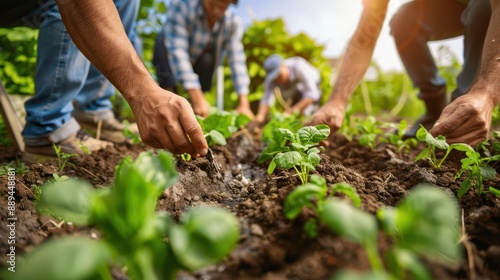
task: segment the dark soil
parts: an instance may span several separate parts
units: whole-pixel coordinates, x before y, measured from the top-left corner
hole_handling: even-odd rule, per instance
[[[267,166],[257,164],[256,160],[263,147],[262,143],[242,132],[228,141],[228,146],[214,148],[215,157],[225,172],[225,184],[211,172],[209,163],[204,157],[188,162],[177,160],[177,166],[180,176],[179,182],[163,193],[158,202],[158,209],[168,210],[175,218],[191,206],[214,205],[229,209],[238,216],[241,227],[241,238],[238,246],[222,263],[191,274],[181,272],[179,279],[327,279],[341,269],[369,270],[369,265],[363,250],[357,245],[342,239],[324,227],[320,229],[318,238],[312,240],[306,236],[302,228],[309,214],[306,210],[296,221],[287,220],[283,214],[282,207],[285,197],[301,182],[293,172],[281,171],[269,176],[266,172]],[[460,165],[460,154],[452,154],[442,167],[436,170],[423,161],[413,162],[420,148],[405,154],[398,152],[393,146],[380,144],[373,150],[337,136],[332,139],[314,173],[323,176],[329,183],[346,182],[356,187],[362,199],[362,208],[372,214],[381,206],[394,206],[418,183],[432,183],[453,194],[457,193],[462,180],[455,180],[454,176]],[[70,165],[62,172],[58,170],[56,161],[29,166],[27,173],[16,175],[16,253],[19,258],[22,253],[31,251],[38,245],[48,239],[63,235],[86,235],[94,237],[98,235],[95,229],[78,227],[44,216],[39,216],[34,206],[36,187],[53,178],[54,173],[85,179],[96,187],[107,186],[113,184],[114,166],[126,155],[136,156],[148,148],[141,145],[122,145],[81,158],[73,158]],[[458,265],[441,264],[428,261],[427,265],[437,279],[500,279],[500,199],[490,194],[479,197],[474,189],[457,201],[463,210],[464,230],[469,238],[471,260],[464,249],[464,257]],[[7,222],[7,176],[1,176],[0,181],[0,219]],[[3,225],[0,229],[0,260],[3,266],[7,260],[7,228]],[[0,165],[16,161],[16,154],[11,146],[0,146]],[[486,183],[500,189],[500,179],[498,175],[495,180]],[[381,251],[385,250],[387,242],[382,235],[379,242]]]

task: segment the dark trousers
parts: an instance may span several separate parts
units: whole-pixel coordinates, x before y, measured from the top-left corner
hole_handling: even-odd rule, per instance
[[[428,47],[428,42],[464,35],[464,63],[461,71],[457,78],[457,87],[452,94],[452,99],[464,94],[469,90],[479,70],[484,41],[491,14],[490,0],[470,0],[468,6],[455,0],[414,0],[402,6],[390,21],[391,33],[394,38],[399,55],[415,87],[419,88],[422,93],[435,91],[445,86],[445,80],[438,73],[437,67]]]
[[[168,57],[168,50],[166,44],[166,37],[164,32],[160,32],[157,37],[154,48],[153,63],[156,69],[157,80],[160,86],[165,89],[177,93],[177,82],[171,68]],[[204,51],[192,66],[194,71],[198,76],[202,91],[207,93],[211,88],[215,65],[215,48],[213,44],[208,44]]]

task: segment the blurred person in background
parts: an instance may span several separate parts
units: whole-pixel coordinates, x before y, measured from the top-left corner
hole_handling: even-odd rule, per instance
[[[194,112],[203,117],[208,117],[210,106],[204,94],[211,89],[214,73],[217,67],[222,64],[226,56],[231,70],[233,83],[235,90],[239,97],[239,104],[235,110],[252,118],[255,114],[251,111],[248,99],[250,81],[246,65],[246,58],[242,42],[243,30],[241,19],[229,8],[230,4],[237,4],[238,0],[172,0],[168,8],[166,22],[158,35],[154,49],[153,63],[156,68],[157,79],[161,87],[170,91],[177,92],[178,82],[189,95]]]
[[[478,23],[474,19],[488,14],[486,0],[471,0],[467,2],[456,0],[414,0],[401,7],[391,23],[392,31],[405,65],[411,70],[410,76],[415,84],[422,87],[420,97],[426,102],[427,112],[409,132],[416,131],[420,123],[428,128],[433,135],[444,135],[449,143],[461,142],[476,145],[487,138],[493,110],[500,100],[499,96],[500,58],[499,34],[500,30],[500,0],[491,0],[489,9],[493,11],[488,25]],[[329,125],[332,133],[336,132],[343,122],[346,106],[352,93],[358,85],[369,65],[379,35],[386,17],[389,0],[363,0],[364,7],[356,29],[347,47],[334,88],[328,100],[313,116],[310,125],[323,123]],[[455,100],[447,106],[447,100],[442,90],[443,84],[442,79],[437,74],[434,63],[427,48],[427,41],[460,35],[460,16],[466,26],[462,26],[461,30],[469,32],[466,36],[464,49],[466,62],[459,78],[458,88],[452,95]],[[424,83],[437,85],[435,89],[423,90]],[[450,10],[454,10],[454,20],[446,18]],[[431,6],[435,12],[432,21],[429,17]],[[401,21],[408,21],[407,25],[395,27]],[[485,43],[482,49],[472,45]],[[481,32],[486,35],[486,39],[482,38]],[[476,61],[481,57],[481,62]],[[418,55],[424,55],[418,59]],[[407,137],[413,136],[407,133]]]
[[[264,82],[264,95],[260,102],[258,112],[256,116],[255,121],[260,124],[264,122],[269,111],[269,107],[275,103],[275,88],[279,88],[279,92],[283,101],[287,103],[290,107],[286,109],[286,113],[290,114],[296,111],[303,115],[308,116],[312,114],[316,108],[321,97],[320,80],[320,74],[318,70],[306,60],[301,57],[292,57],[284,59],[283,57],[277,54],[273,54],[264,60],[264,67],[266,71],[266,76]]]

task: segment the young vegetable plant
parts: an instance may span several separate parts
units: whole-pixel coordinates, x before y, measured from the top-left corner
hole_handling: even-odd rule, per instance
[[[342,236],[362,246],[365,250],[373,272],[360,275],[349,272],[345,272],[336,276],[335,279],[433,279],[420,259],[424,257],[440,261],[458,261],[461,255],[461,249],[457,243],[459,239],[458,208],[456,200],[442,191],[429,185],[417,186],[396,208],[385,208],[377,210],[377,217],[363,211],[346,201],[335,198],[325,198],[324,187],[308,187],[302,191],[300,186],[286,198],[284,210],[288,218],[295,218],[303,207],[310,207],[316,211],[319,222],[325,225]],[[377,238],[380,222],[382,229],[393,240],[383,263],[378,251]]]
[[[316,175],[310,175],[310,182],[304,185],[300,185],[289,194],[286,199],[284,205],[284,209],[285,217],[289,219],[295,219],[301,212],[303,207],[307,207],[312,209],[319,213],[324,210],[324,204],[328,196],[328,192],[329,188],[326,183],[325,179]],[[330,186],[330,196],[332,196],[336,193],[342,193],[349,197],[356,207],[360,207],[361,201],[354,187],[346,183],[337,183]],[[304,226],[306,233],[313,238],[317,236],[317,226],[319,222],[316,218],[310,218]]]
[[[212,112],[208,117],[204,118],[196,116],[199,123],[207,139],[209,146],[212,146],[216,144],[221,145],[226,145],[226,139],[230,138],[230,137],[242,127],[244,127],[251,119],[245,115],[236,113],[232,113],[225,111],[218,110],[212,107]]]
[[[291,143],[289,145],[281,147],[275,147],[263,151],[265,154],[273,157],[269,165],[267,172],[270,174],[274,171],[276,167],[286,169],[294,168],[303,184],[307,183],[309,174],[320,162],[319,150],[316,146],[322,141],[326,140],[330,133],[330,128],[326,125],[318,125],[316,126],[307,126],[300,129],[295,133],[286,128],[278,128],[274,132]]]
[[[382,123],[378,121],[373,116],[369,116],[362,121],[356,123],[356,126],[360,134],[358,141],[360,145],[369,147],[372,149],[374,149],[377,143],[384,140],[383,130],[381,129]]]
[[[385,138],[381,139],[381,141],[390,143],[391,144],[397,147],[398,151],[408,152],[410,149],[415,148],[418,144],[418,143],[417,139],[413,138],[403,139],[403,137],[407,127],[407,121],[405,120],[401,120],[398,124],[397,131],[395,132],[388,132],[385,134]]]
[[[416,156],[415,161],[423,159],[427,159],[435,169],[440,168],[442,164],[449,154],[453,149],[466,152],[470,147],[470,146],[461,143],[457,143],[450,145],[447,143],[445,137],[441,135],[434,137],[421,125],[421,126],[417,132],[416,137],[418,140],[426,143],[427,147],[425,148]],[[445,154],[439,162],[436,155],[436,148],[443,150],[447,150]]]
[[[58,162],[58,167],[59,171],[63,171],[66,166],[66,165],[70,165],[74,166],[73,164],[69,162],[69,159],[73,157],[77,156],[77,154],[67,153],[61,151],[61,147],[56,145],[57,144],[53,144],[52,146],[57,156]]]
[[[461,144],[467,147],[465,153],[467,157],[461,160],[461,169],[455,174],[455,179],[461,178],[462,174],[465,173],[466,177],[461,184],[461,186],[457,194],[460,199],[463,195],[473,187],[476,187],[479,196],[485,193],[490,192],[500,197],[500,190],[499,190],[490,186],[488,191],[484,190],[483,183],[488,180],[492,180],[496,175],[496,170],[488,164],[491,162],[500,160],[500,154],[487,156],[483,156],[477,151],[476,151],[471,147],[465,144]]]
[[[44,187],[40,200],[37,204],[38,208],[66,221],[79,225],[87,225],[96,227],[102,234],[100,240],[94,240],[84,237],[68,237],[47,242],[28,255],[11,279],[113,279],[109,267],[123,266],[130,279],[173,279],[179,269],[195,270],[218,261],[229,253],[238,241],[239,231],[237,219],[225,210],[213,207],[201,208],[194,208],[182,216],[179,223],[175,223],[166,212],[155,212],[157,198],[165,189],[173,185],[179,179],[171,155],[161,150],[156,157],[150,152],[141,153],[134,162],[130,156],[126,158],[115,168],[115,185],[110,188],[96,190],[86,182],[73,179],[50,183]]]

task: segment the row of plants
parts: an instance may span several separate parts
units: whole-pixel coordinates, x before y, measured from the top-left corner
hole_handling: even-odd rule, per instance
[[[66,237],[54,239],[43,244],[27,256],[18,266],[15,274],[1,275],[9,279],[113,279],[112,269],[122,269],[131,279],[173,279],[179,270],[196,270],[219,261],[229,253],[237,243],[239,238],[239,227],[237,219],[225,209],[212,207],[194,208],[184,213],[178,222],[174,221],[166,211],[155,211],[158,197],[163,191],[177,182],[178,174],[175,168],[172,155],[160,150],[156,156],[153,152],[142,152],[135,161],[130,157],[125,158],[116,166],[114,186],[96,189],[83,180],[64,178],[51,181],[41,187],[42,191],[37,204],[39,210],[63,221],[72,223],[79,226],[91,226],[99,231],[100,237],[96,240],[86,237]]]

